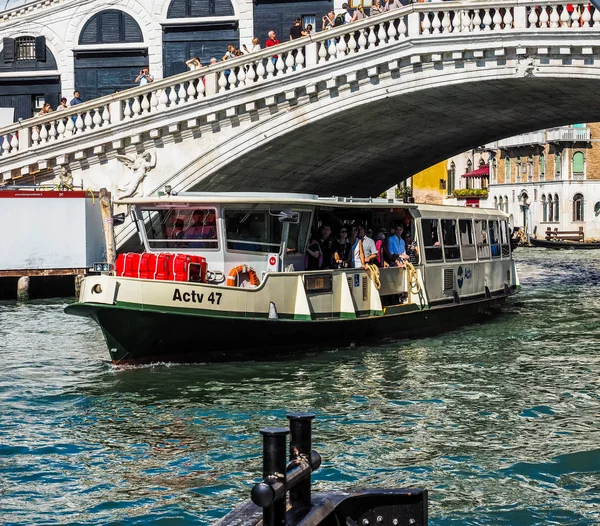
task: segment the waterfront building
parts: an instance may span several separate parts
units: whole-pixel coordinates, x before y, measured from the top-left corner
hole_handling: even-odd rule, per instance
[[[253,37],[258,37],[263,47],[269,31],[274,30],[282,42],[289,40],[289,30],[296,17],[300,17],[304,25],[311,24],[316,32],[321,29],[321,17],[334,8],[334,0],[307,0],[300,2],[269,0],[127,0],[117,3],[110,0],[42,0],[36,1],[0,0],[0,126],[36,115],[47,101],[56,109],[62,96],[71,101],[75,90],[79,91],[81,100],[86,101],[132,87],[142,67],[148,66],[155,80],[187,71],[186,61],[196,55],[205,66],[213,57],[220,61],[231,43],[237,48],[245,45],[251,50]],[[340,8],[342,3],[335,1],[335,7]]]
[[[451,158],[446,163],[447,174],[444,203],[497,208],[512,215],[515,227],[521,228],[527,233],[542,237],[547,229],[562,231],[576,231],[583,227],[585,239],[600,238],[600,123],[572,125],[526,133],[484,145]],[[414,188],[413,193],[417,197],[422,189]]]

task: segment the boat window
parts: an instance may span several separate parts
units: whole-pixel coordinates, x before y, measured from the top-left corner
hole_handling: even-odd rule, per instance
[[[493,258],[498,258],[501,256],[500,237],[499,239],[500,234],[499,225],[498,221],[489,221],[489,225],[490,243],[491,254]]]
[[[227,250],[272,253],[279,253],[281,242],[282,224],[276,216],[279,211],[257,210],[251,209],[229,209],[224,211],[224,217],[226,225],[227,239]]]
[[[462,250],[462,256],[464,261],[476,260],[476,254],[475,239],[473,229],[472,221],[468,219],[460,219],[459,222],[460,238]]]
[[[490,252],[489,239],[487,229],[487,220],[475,220],[474,224],[475,230],[475,237],[477,248],[477,254],[479,259],[490,259]]]
[[[172,250],[177,248],[200,249],[218,249],[218,241],[216,221],[216,208],[190,209],[185,209],[145,209],[141,210],[142,215],[148,240],[149,248],[154,249],[158,248]]]
[[[502,247],[502,257],[509,257],[510,253],[510,239],[508,233],[508,228],[507,221],[500,221],[500,232]]]
[[[421,219],[421,223],[424,247],[425,247],[425,256],[427,262],[442,261],[443,259],[442,249],[439,240],[439,219]]]
[[[443,242],[445,259],[448,260],[456,260],[460,259],[460,247],[458,246],[457,233],[456,227],[458,222],[454,219],[442,219],[441,221]]]
[[[286,245],[286,251],[288,254],[299,253],[304,253],[306,245],[307,237],[309,232],[311,213],[309,212],[300,212],[300,219],[298,223],[290,223],[288,237]]]

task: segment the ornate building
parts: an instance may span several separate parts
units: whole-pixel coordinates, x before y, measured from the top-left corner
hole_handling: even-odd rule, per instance
[[[446,197],[445,203],[499,208],[513,216],[514,226],[541,237],[547,229],[563,231],[576,231],[583,226],[585,238],[600,238],[600,123],[573,125],[523,134],[492,143],[447,160],[448,180],[447,187],[454,183],[455,187]]]
[[[320,18],[335,6],[333,0],[312,0],[296,1],[274,0],[125,0],[118,2],[110,0],[0,0],[0,111],[0,126],[37,114],[46,101],[56,108],[61,96],[72,99],[74,90],[78,90],[83,101],[135,86],[136,77],[143,66],[148,66],[155,80],[187,70],[186,61],[196,55],[204,65],[213,57],[220,61],[230,43],[237,47],[246,44],[250,50],[252,37],[258,37],[263,47],[271,29],[281,41],[289,40],[289,30],[297,16],[306,24],[311,23],[316,31],[321,29]]]

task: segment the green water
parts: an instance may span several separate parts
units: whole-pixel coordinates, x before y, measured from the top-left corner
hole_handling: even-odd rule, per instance
[[[261,470],[261,427],[284,424],[287,410],[315,412],[314,445],[325,461],[313,478],[315,491],[377,486],[386,487],[419,486],[430,490],[430,524],[591,525],[600,523],[600,272],[597,250],[585,253],[519,249],[516,253],[523,290],[496,318],[443,335],[415,341],[387,341],[376,347],[337,349],[281,361],[115,369],[111,365],[99,330],[91,321],[63,315],[61,302],[0,303],[0,523],[8,525],[70,524],[209,524],[247,497]]]

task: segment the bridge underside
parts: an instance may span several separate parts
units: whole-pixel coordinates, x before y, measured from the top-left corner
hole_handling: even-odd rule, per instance
[[[557,78],[516,78],[507,80],[491,80],[439,87],[381,99],[341,111],[296,128],[275,139],[267,141],[207,177],[193,188],[199,191],[232,191],[255,190],[289,192],[306,192],[328,195],[372,196],[434,164],[476,146],[529,131],[581,122],[600,122],[600,81],[591,79]]]

